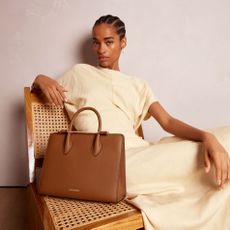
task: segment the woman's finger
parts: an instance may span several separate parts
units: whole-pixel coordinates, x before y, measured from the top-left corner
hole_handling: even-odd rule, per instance
[[[47,90],[43,90],[43,92],[47,99],[49,103],[54,104],[56,103],[54,101],[50,95],[49,91]]]
[[[63,92],[68,92],[68,90],[66,89],[64,89],[66,88],[59,84],[57,85],[61,88]]]
[[[57,96],[58,94],[59,99],[59,103],[61,103],[61,106],[63,109],[64,105],[65,98],[63,98],[63,97],[60,93],[59,91],[56,91]]]
[[[227,183],[230,178],[230,160],[227,154],[227,161],[226,159],[227,165],[227,176],[226,181]]]
[[[222,170],[221,175],[221,188],[223,188],[225,183],[226,183],[226,182],[228,175],[228,167],[227,163],[228,163],[225,158],[222,159],[222,163],[221,165],[222,169],[220,170]]]
[[[54,89],[51,89],[48,91],[50,96],[52,100],[52,104],[53,103],[57,106],[59,106],[59,103],[55,93],[53,90]]]
[[[205,171],[207,174],[210,170],[211,166],[210,158],[209,158],[207,150],[204,148],[204,157]]]
[[[230,180],[230,159],[228,157],[228,180]]]
[[[57,102],[57,105],[63,107],[63,99],[58,90],[54,87],[53,90],[53,95],[54,95]]]
[[[57,86],[57,90],[61,96],[63,101],[66,101],[67,99],[64,93],[65,92],[67,92],[67,90],[62,86],[58,84]]]
[[[221,177],[222,179],[221,172],[221,164],[220,159],[214,159],[214,161],[215,171],[217,184],[220,186],[221,184]]]

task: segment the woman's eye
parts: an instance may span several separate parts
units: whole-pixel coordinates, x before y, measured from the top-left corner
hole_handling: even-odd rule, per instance
[[[113,43],[113,41],[106,41],[106,44],[109,45]]]
[[[92,45],[98,45],[99,43],[98,42],[94,40],[92,43],[94,44]]]

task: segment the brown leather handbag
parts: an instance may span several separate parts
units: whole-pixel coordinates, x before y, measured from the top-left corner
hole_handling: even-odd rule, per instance
[[[74,114],[71,120],[68,130],[50,134],[46,153],[41,171],[40,179],[38,183],[38,192],[41,194],[62,197],[107,202],[118,202],[125,198],[126,192],[125,167],[125,158],[124,135],[117,133],[109,133],[106,131],[101,131],[102,122],[99,112],[94,107],[83,107]],[[93,132],[73,131],[73,124],[74,120],[82,110],[91,110],[95,112],[98,119],[98,131],[94,133]]]

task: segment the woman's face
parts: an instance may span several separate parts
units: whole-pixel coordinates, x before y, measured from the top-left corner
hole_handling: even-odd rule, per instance
[[[93,28],[93,49],[95,52],[97,56],[99,65],[102,67],[111,69],[115,70],[119,70],[119,59],[121,51],[126,45],[126,37],[121,40],[120,40],[119,36],[116,32],[115,28],[111,25],[109,24],[103,23],[98,25]]]

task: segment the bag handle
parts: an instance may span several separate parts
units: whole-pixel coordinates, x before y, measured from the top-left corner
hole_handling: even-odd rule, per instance
[[[102,146],[100,141],[100,137],[102,122],[101,117],[99,113],[95,108],[91,107],[83,107],[81,108],[75,112],[72,118],[67,132],[67,136],[65,144],[65,148],[64,153],[67,154],[71,149],[72,148],[71,133],[73,126],[74,121],[76,117],[77,117],[79,113],[85,110],[90,110],[96,113],[98,121],[98,131],[96,136],[94,142],[93,154],[96,156],[100,153]]]

